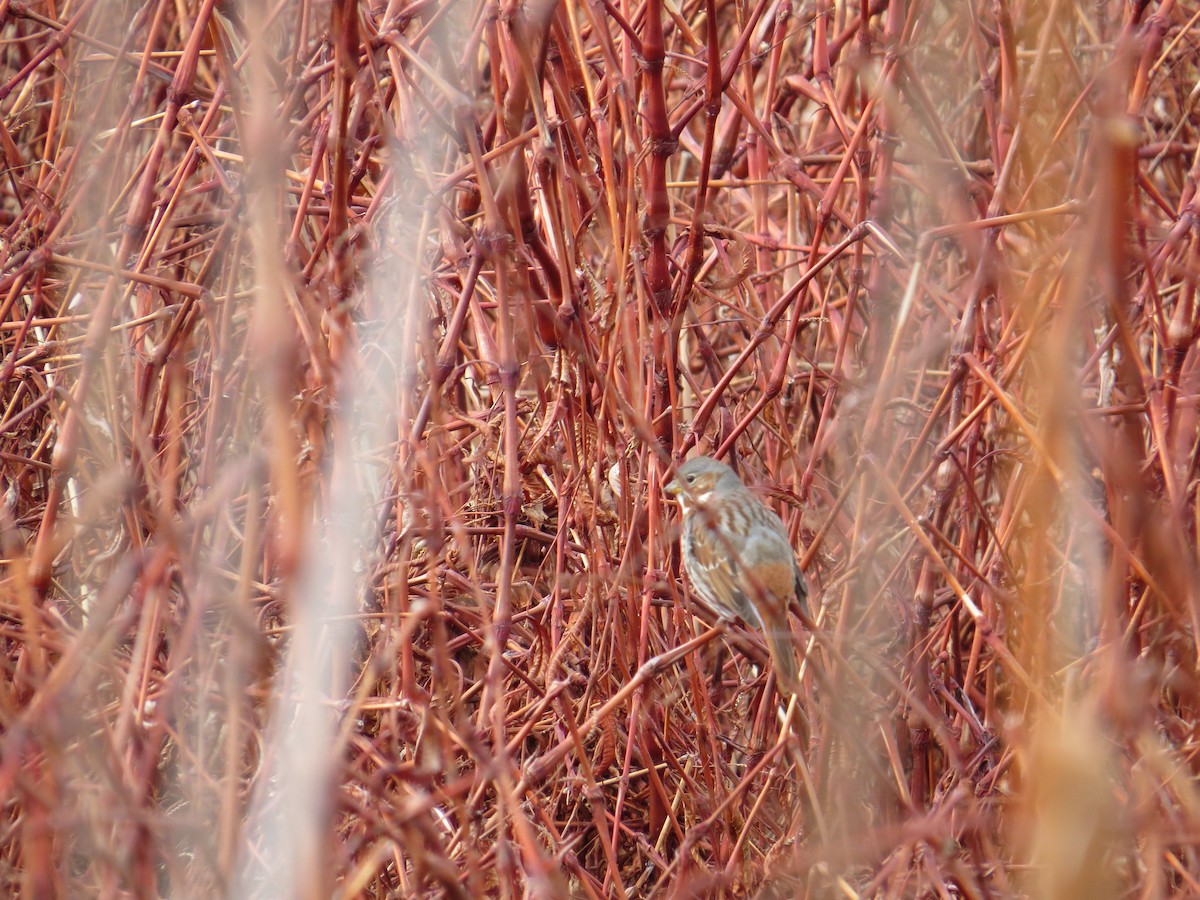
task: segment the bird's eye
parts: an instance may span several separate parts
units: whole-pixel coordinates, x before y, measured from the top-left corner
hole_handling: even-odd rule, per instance
[[[696,479],[696,474],[688,474],[685,479],[688,484],[693,484]]]

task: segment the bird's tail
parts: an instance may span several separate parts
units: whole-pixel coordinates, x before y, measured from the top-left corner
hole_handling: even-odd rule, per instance
[[[799,687],[798,665],[790,629],[785,621],[778,627],[766,629],[766,638],[769,652],[775,667],[778,682],[782,690],[790,694],[798,693]]]

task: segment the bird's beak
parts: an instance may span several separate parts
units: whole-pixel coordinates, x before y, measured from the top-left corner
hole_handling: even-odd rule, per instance
[[[682,487],[678,480],[673,480],[663,487],[663,491],[668,497],[677,498],[682,492]]]

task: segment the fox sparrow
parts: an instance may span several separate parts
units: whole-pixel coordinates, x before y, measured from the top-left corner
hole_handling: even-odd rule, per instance
[[[788,605],[793,596],[804,603],[808,591],[782,521],[745,486],[731,468],[709,457],[699,457],[682,464],[664,492],[679,501],[683,515],[681,546],[683,566],[695,592],[706,605],[723,618],[742,621],[763,630],[781,687],[794,694],[798,688],[797,663],[788,622]]]

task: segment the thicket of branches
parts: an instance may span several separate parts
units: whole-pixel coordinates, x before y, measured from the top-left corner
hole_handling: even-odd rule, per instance
[[[501,0],[277,0],[0,0],[0,556],[0,799],[0,891],[23,896],[445,896],[449,897],[1152,896],[1200,893],[1197,638],[1197,95],[1200,5],[1170,0],[808,0]],[[755,633],[710,627],[679,577],[676,513],[660,492],[675,463],[698,451],[723,456],[782,514],[814,590],[804,626],[794,620],[804,688],[789,722]]]

